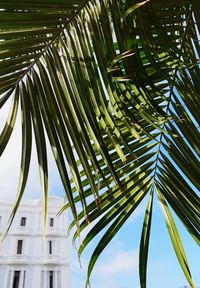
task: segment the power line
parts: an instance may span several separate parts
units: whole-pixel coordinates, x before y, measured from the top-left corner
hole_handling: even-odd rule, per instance
[[[125,286],[120,286],[116,284],[107,282],[106,281],[102,281],[94,278],[91,278],[92,285],[93,283],[96,286],[100,286],[100,288],[103,284],[105,287],[105,285],[110,287],[121,288],[129,288]],[[80,274],[81,273],[78,273],[73,271],[71,272],[74,277],[85,282],[85,276]]]

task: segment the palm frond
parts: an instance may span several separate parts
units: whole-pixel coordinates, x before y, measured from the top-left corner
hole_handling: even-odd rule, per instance
[[[94,252],[89,265],[87,284],[94,265],[100,254],[145,197],[150,193],[150,198],[144,218],[140,250],[140,269],[141,287],[146,288],[146,279],[151,220],[153,213],[152,193],[156,192],[158,196],[177,258],[190,285],[194,286],[180,238],[171,212],[174,211],[195,241],[199,244],[200,234],[200,202],[198,194],[200,187],[200,139],[199,62],[200,48],[199,43],[200,9],[197,1],[157,1],[136,1],[130,6],[128,1],[106,0],[75,1],[50,0],[29,2],[8,0],[0,3],[0,28],[0,110],[9,99],[13,99],[9,115],[0,136],[0,153],[2,154],[11,136],[20,102],[22,121],[22,155],[18,197],[10,219],[10,225],[23,195],[29,171],[32,137],[32,128],[36,143],[44,207],[44,219],[46,218],[48,191],[48,172],[45,133],[47,134],[66,194],[68,203],[62,210],[70,206],[74,219],[68,230],[75,228],[74,241],[87,225],[99,219],[82,242],[79,251],[79,256],[100,230],[105,232]],[[81,202],[82,212],[78,211]]]

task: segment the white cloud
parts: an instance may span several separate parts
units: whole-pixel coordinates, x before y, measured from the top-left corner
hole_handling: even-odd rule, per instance
[[[10,140],[2,155],[0,159],[0,197],[3,198],[11,198],[15,197],[17,188],[17,180],[19,176],[20,159],[21,136],[19,132],[20,130],[19,122],[18,124],[12,135]],[[0,112],[4,111],[1,114],[0,120],[1,124],[1,130],[3,127],[4,122],[5,124],[5,117],[7,113],[3,110]],[[17,132],[18,129],[18,134]]]
[[[146,204],[146,200],[147,199],[143,200],[143,202],[139,204],[139,205],[133,213],[129,218],[127,221],[127,223],[132,224],[136,222],[137,220],[138,222],[138,218],[142,217],[143,218],[145,214],[146,206],[147,202]]]
[[[21,120],[19,115],[16,120],[16,124],[11,137],[8,144],[0,158],[0,198],[13,199],[16,197],[18,184],[18,180],[20,171],[21,151]],[[37,157],[35,143],[33,140],[31,161],[29,174],[27,184],[24,195],[25,198],[41,198],[40,182],[38,168]],[[58,194],[58,192],[63,191],[62,185],[56,168],[52,154],[48,144],[48,156],[49,178],[49,190],[50,194]],[[0,119],[0,131],[2,130],[5,124],[5,120],[7,116],[8,111],[8,107],[5,109],[1,110]]]
[[[91,277],[91,287],[111,288],[128,287],[127,282],[136,286],[133,287],[138,287],[138,249],[127,250],[123,243],[116,239],[103,252],[99,259],[96,263],[93,271]],[[81,269],[77,259],[76,251],[72,251],[71,259],[72,283],[72,288],[83,287],[86,280],[86,274],[87,267],[89,260],[89,254],[85,255],[85,253],[81,259],[81,263],[82,267]],[[78,281],[78,277],[79,279],[79,284]]]
[[[138,251],[136,250],[127,251],[119,250],[112,255],[106,260],[102,263],[97,265],[95,269],[95,274],[98,275],[104,275],[104,277],[111,277],[119,275],[119,273],[123,274],[123,276],[125,276],[132,273],[137,271],[138,267]]]

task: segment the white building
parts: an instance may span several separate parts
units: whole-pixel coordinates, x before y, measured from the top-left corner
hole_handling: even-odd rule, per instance
[[[69,250],[67,238],[67,217],[65,212],[60,217],[55,216],[58,211],[64,204],[63,199],[56,197],[49,197],[48,220],[45,240],[42,236],[42,204],[40,200],[29,200],[23,201],[19,208],[13,223],[7,235],[0,248],[0,288],[70,288],[69,271]],[[6,200],[0,200],[0,232],[1,236],[5,228],[13,203]]]

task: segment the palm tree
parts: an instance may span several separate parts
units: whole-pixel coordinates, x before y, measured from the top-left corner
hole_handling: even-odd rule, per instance
[[[11,223],[24,192],[29,171],[32,141],[35,136],[44,207],[44,220],[46,216],[48,193],[48,172],[46,142],[48,137],[66,194],[68,202],[60,212],[69,207],[74,219],[68,230],[75,227],[74,242],[82,230],[90,224],[95,223],[83,241],[78,251],[79,257],[83,250],[101,230],[105,232],[95,249],[88,267],[87,285],[93,268],[100,254],[143,200],[148,200],[141,234],[139,268],[141,288],[146,288],[147,261],[154,202],[159,201],[174,250],[190,287],[194,287],[189,266],[173,215],[178,217],[196,243],[200,245],[200,203],[198,194],[200,187],[200,132],[199,128],[200,114],[200,72],[199,68],[200,42],[200,7],[197,0],[136,1],[120,0],[42,0],[26,1],[2,0],[0,4],[0,109],[10,100],[10,110],[0,137],[0,155],[4,151],[14,128],[17,114],[21,112],[22,146],[18,196],[10,218]]]

